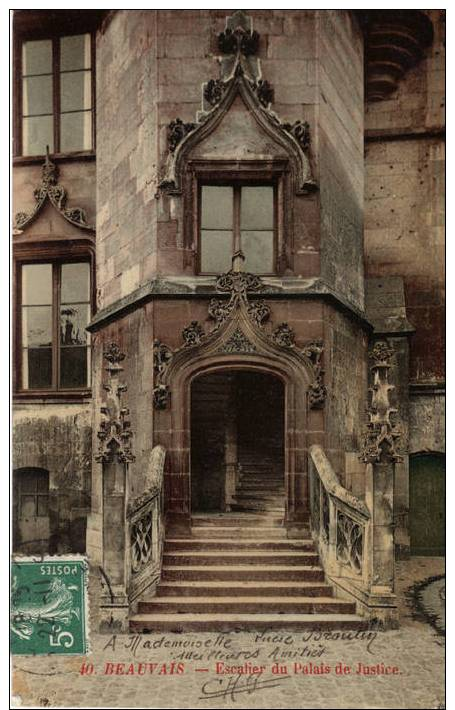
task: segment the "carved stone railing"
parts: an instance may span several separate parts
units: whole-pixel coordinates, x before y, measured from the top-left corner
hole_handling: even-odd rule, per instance
[[[161,574],[164,534],[164,505],[163,488],[164,466],[166,452],[162,446],[157,446],[152,449],[147,475],[147,482],[148,486],[145,492],[136,498],[129,502],[127,509],[128,535],[128,557],[127,562],[129,578],[128,591],[128,596],[130,604],[146,589],[152,586],[156,587],[160,579]]]
[[[310,447],[309,466],[310,498],[310,518],[312,531],[325,572],[331,576],[349,578],[358,582],[363,586],[368,580],[368,566],[366,562],[370,537],[371,519],[370,512],[365,503],[343,487],[331,465],[320,446],[314,445]]]

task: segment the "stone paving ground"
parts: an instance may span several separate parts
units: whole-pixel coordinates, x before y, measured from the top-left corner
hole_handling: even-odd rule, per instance
[[[249,632],[226,633],[152,634],[134,637],[92,634],[92,655],[84,657],[45,656],[39,657],[14,657],[13,662],[13,706],[30,707],[139,708],[444,708],[444,638],[412,608],[412,598],[405,594],[417,582],[444,574],[444,561],[440,558],[413,558],[397,563],[397,590],[400,601],[401,626],[399,630],[384,632],[343,632],[331,632],[332,638],[322,638],[315,633],[276,631],[262,635]],[[217,674],[215,668],[217,662],[227,666],[248,664],[265,667],[260,676]],[[359,663],[372,668],[380,664],[397,670],[389,675],[356,674]],[[288,674],[272,675],[273,663],[287,668]],[[94,674],[80,674],[83,663],[93,663]],[[338,665],[351,667],[351,673],[336,674]],[[124,674],[105,673],[106,666],[110,671],[122,670]],[[329,672],[314,673],[321,668],[331,667]],[[442,599],[439,585],[434,594]],[[136,648],[130,647],[133,639],[139,642]],[[151,674],[149,664],[157,664]],[[125,674],[131,667],[135,675]]]

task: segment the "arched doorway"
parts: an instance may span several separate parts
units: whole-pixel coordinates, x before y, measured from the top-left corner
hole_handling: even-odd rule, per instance
[[[285,502],[284,487],[284,435],[285,425],[284,402],[284,383],[277,377],[267,373],[251,370],[223,371],[201,374],[191,382],[191,512],[213,511],[254,512],[272,512],[284,515]]]
[[[27,467],[13,470],[13,552],[24,554],[49,553],[50,526],[49,513],[49,473],[46,469]]]
[[[445,458],[443,454],[433,453],[411,454],[409,465],[410,533],[411,555],[439,556],[445,553]]]

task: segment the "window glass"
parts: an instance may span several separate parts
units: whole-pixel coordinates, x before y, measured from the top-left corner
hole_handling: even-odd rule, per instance
[[[23,155],[40,155],[45,153],[48,145],[51,152],[73,152],[92,149],[92,89],[91,38],[90,34],[79,35],[22,43],[22,126],[21,131]],[[58,100],[54,95],[55,85],[59,92]]]
[[[82,112],[61,114],[61,152],[74,152],[80,150],[90,150],[92,147],[92,115],[91,111],[86,111]]]
[[[52,265],[48,263],[46,264],[28,264],[22,266],[22,305],[48,305],[52,304]]]
[[[269,185],[249,186],[210,186],[204,185],[201,190],[200,241],[200,267],[202,273],[223,273],[231,268],[233,252],[240,247],[246,258],[245,269],[255,273],[273,273],[275,256],[274,239],[274,187]],[[240,210],[234,207],[234,203],[240,205]]]
[[[24,42],[22,46],[22,72],[24,76],[28,75],[32,75],[52,73],[52,40],[39,40]]]
[[[273,231],[242,231],[241,236],[241,244],[245,259],[245,269],[253,273],[273,273],[274,269],[274,235]]]
[[[22,369],[23,389],[35,389],[39,390],[52,388],[52,348],[30,348],[23,351]]]
[[[60,78],[61,96],[61,111],[64,112],[91,109],[91,73],[88,71],[79,71],[77,72],[63,73]]]
[[[53,115],[46,116],[23,118],[22,125],[22,142],[24,155],[42,155],[46,153],[46,146],[49,146],[50,153],[54,151],[53,122]]]
[[[52,81],[52,76],[37,76],[27,77],[23,79],[23,94],[22,98],[23,104],[23,116],[31,115],[52,114],[53,108]]]
[[[38,389],[82,388],[88,386],[89,368],[89,338],[86,328],[90,318],[90,266],[88,262],[79,263],[29,264],[22,267],[21,321],[22,355],[22,389]],[[57,369],[54,366],[54,356],[56,360]]]
[[[62,264],[61,271],[62,275],[61,284],[61,304],[84,302],[88,302],[90,298],[90,270],[88,262],[72,263]]]
[[[244,186],[241,191],[241,230],[273,230],[273,202],[274,192],[272,186]]]
[[[201,230],[201,271],[207,273],[223,273],[229,270],[233,251],[232,242],[232,231],[210,230]]]
[[[91,64],[91,58],[90,35],[86,34],[84,35],[78,35],[63,37],[60,40],[61,71],[73,71],[73,70],[90,68]]]
[[[201,209],[201,229],[232,230],[233,224],[233,188],[229,186],[202,186]]]

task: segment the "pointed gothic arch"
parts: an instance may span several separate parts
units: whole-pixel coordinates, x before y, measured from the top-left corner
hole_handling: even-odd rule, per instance
[[[267,136],[283,150],[291,166],[295,193],[305,194],[315,191],[316,185],[312,176],[310,161],[304,150],[309,145],[308,127],[299,121],[292,125],[281,122],[276,113],[271,110],[269,104],[263,101],[263,87],[267,82],[250,80],[245,74],[240,63],[235,72],[227,81],[217,80],[205,85],[215,84],[217,101],[210,111],[202,114],[202,120],[197,123],[184,123],[178,118],[170,124],[168,134],[169,152],[164,177],[160,184],[161,188],[170,194],[181,194],[186,164],[196,146],[214,132],[228,112],[237,96],[241,97],[247,110]]]
[[[186,531],[190,528],[191,513],[190,398],[191,384],[196,377],[219,371],[245,370],[258,371],[278,377],[283,382],[285,390],[285,479],[286,507],[285,522],[287,526],[304,523],[308,518],[308,499],[306,439],[308,408],[322,405],[315,394],[326,395],[319,358],[322,352],[322,343],[313,341],[301,348],[296,345],[293,332],[285,322],[273,330],[263,327],[270,314],[270,308],[260,299],[248,300],[248,293],[258,291],[263,287],[259,277],[238,270],[243,256],[238,253],[234,259],[234,269],[218,278],[218,292],[229,295],[229,300],[213,299],[208,312],[215,321],[214,329],[206,335],[200,323],[193,322],[183,330],[184,345],[173,352],[163,343],[154,341],[155,388],[154,393],[156,443],[164,445],[168,452],[168,466],[165,478],[166,496],[171,525],[178,530]]]

